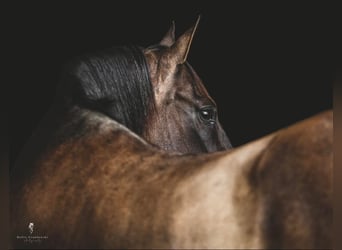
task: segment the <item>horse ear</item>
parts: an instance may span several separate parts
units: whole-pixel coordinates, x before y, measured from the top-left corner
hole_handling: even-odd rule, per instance
[[[176,42],[171,46],[169,52],[171,56],[171,58],[175,58],[174,59],[177,64],[182,64],[186,61],[193,37],[197,28],[198,24],[200,20],[200,16],[198,16],[198,17],[194,26],[193,26],[189,29],[182,35],[178,38]]]
[[[171,47],[174,44],[175,40],[175,23],[173,20],[172,23],[168,31],[163,38],[159,43],[159,44],[167,47]]]

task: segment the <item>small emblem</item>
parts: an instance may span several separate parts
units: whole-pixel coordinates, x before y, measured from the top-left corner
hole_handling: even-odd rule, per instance
[[[30,222],[28,226],[28,227],[30,234],[32,234],[34,230],[34,223],[32,222]]]

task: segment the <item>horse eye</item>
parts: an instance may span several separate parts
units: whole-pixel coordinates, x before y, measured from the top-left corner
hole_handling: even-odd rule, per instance
[[[205,121],[205,122],[209,122],[211,125],[215,124],[216,118],[216,113],[214,109],[210,107],[207,107],[200,109],[200,111],[199,111],[201,119]]]

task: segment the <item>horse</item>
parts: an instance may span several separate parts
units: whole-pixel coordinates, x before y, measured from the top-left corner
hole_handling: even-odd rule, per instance
[[[233,149],[218,121],[216,106],[198,76],[186,61],[192,39],[198,22],[175,41],[174,34],[174,23],[159,44],[144,49],[134,46],[124,46],[77,58],[66,65],[54,106],[29,143],[11,175],[11,231],[13,248],[222,248],[331,247],[330,235],[332,220],[331,196],[332,146],[332,113],[327,112],[240,147]],[[27,230],[29,225],[33,225],[32,232]]]
[[[13,189],[29,176],[34,169],[35,162],[44,155],[48,148],[68,140],[71,134],[82,126],[82,120],[75,117],[80,114],[79,110],[92,110],[103,114],[118,122],[146,140],[150,143],[166,151],[180,154],[213,152],[233,148],[218,119],[216,103],[210,96],[200,78],[186,59],[196,30],[200,19],[198,18],[195,24],[175,40],[175,22],[171,26],[159,43],[144,48],[136,45],[117,46],[97,52],[85,54],[72,58],[64,67],[53,105],[24,147],[11,170],[11,178],[14,184]]]
[[[11,197],[14,204],[12,208],[12,243],[15,248],[58,248],[79,249],[83,248],[120,249],[216,249],[220,248],[229,249],[271,249],[278,248],[295,249],[332,248],[332,212],[333,124],[332,111],[326,111],[234,149],[203,154],[178,154],[162,150],[152,145],[121,124],[100,113],[89,110],[78,110],[82,126],[70,136],[68,142],[55,145],[40,161],[20,192]],[[40,241],[27,243],[21,238],[30,222],[35,224],[36,235],[41,237]]]

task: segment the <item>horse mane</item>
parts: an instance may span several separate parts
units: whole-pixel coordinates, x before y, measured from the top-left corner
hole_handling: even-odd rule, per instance
[[[137,46],[129,45],[131,46],[120,46],[89,54],[85,54],[77,57],[70,61],[64,68],[60,92],[57,97],[61,95],[68,104],[75,105],[102,113],[115,120],[133,131],[139,135],[141,135],[149,113],[154,107],[154,96],[148,68],[142,49]]]

